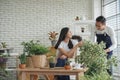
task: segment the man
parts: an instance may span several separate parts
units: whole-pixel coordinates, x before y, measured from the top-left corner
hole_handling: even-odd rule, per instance
[[[96,18],[96,29],[95,30],[96,40],[98,43],[99,44],[102,40],[106,45],[105,51],[107,55],[107,59],[110,59],[113,53],[113,51],[117,46],[116,38],[115,37],[115,33],[113,29],[107,26],[106,25],[106,19],[102,16],[100,16]],[[112,75],[112,69],[111,67],[109,70],[106,71],[111,75]]]

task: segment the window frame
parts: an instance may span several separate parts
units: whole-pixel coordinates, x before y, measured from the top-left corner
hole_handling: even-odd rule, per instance
[[[118,8],[119,8],[119,12],[118,13],[116,12],[116,14],[115,15],[110,16],[106,18],[109,20],[111,17],[116,17],[116,27],[118,28],[115,30],[116,36],[117,37],[117,41],[120,41],[120,34],[119,34],[120,33],[120,24],[119,23],[120,23],[120,18],[117,17],[120,16],[120,0],[116,0],[104,5],[104,0],[101,0],[102,1],[102,4],[101,5],[102,5],[102,15],[105,16],[104,7],[107,5],[111,4],[112,3],[116,1],[118,1],[118,5],[117,2],[116,2],[116,8],[117,8],[116,11],[117,11]],[[118,66],[116,67],[116,69],[114,69],[115,70],[114,73],[120,74],[120,58],[119,58],[120,57],[119,51],[120,51],[120,43],[117,43],[117,49],[116,50],[114,50],[114,53],[116,53],[117,58],[118,57],[118,60],[119,60]],[[119,6],[117,7],[117,6]]]

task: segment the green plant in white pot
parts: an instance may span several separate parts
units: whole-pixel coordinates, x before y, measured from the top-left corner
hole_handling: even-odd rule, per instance
[[[83,64],[89,68],[87,72],[85,74],[86,77],[87,75],[86,79],[83,80],[91,80],[87,78],[90,77],[88,78],[92,77],[101,76],[102,79],[90,79],[93,80],[109,80],[110,76],[108,74],[106,70],[111,63],[114,62],[115,65],[116,63],[116,62],[115,58],[112,58],[109,60],[106,59],[107,55],[104,50],[105,46],[106,45],[102,42],[99,44],[88,41],[84,41],[84,43],[82,47],[80,47],[80,50],[81,52],[79,56],[77,56],[76,61],[79,63],[85,63]],[[107,75],[103,77],[102,73],[104,73],[104,75]],[[108,77],[105,79],[103,78]]]
[[[34,67],[36,67],[40,68],[45,67],[46,63],[46,59],[47,61],[46,56],[46,55],[49,51],[47,47],[44,46],[39,44],[35,44],[35,45],[31,47],[32,59],[32,60]]]

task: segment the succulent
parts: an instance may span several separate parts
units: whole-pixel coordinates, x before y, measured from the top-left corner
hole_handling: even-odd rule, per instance
[[[49,63],[54,63],[55,61],[55,57],[51,56],[49,58]]]
[[[65,65],[70,65],[70,61],[68,59],[65,63]]]
[[[6,42],[1,42],[3,48],[6,48],[7,46]]]
[[[52,32],[47,33],[49,34],[49,38],[51,41],[56,40],[56,36],[59,34],[54,31]]]

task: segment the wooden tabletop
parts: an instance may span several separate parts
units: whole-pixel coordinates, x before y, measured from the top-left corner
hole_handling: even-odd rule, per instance
[[[66,70],[62,67],[56,67],[52,69],[50,68],[41,68],[43,69],[39,68],[28,68],[22,69],[18,68],[17,71],[28,71],[26,72],[31,71],[29,72],[34,71],[40,71],[49,72],[47,71],[51,72],[55,71],[56,72],[84,72],[88,69],[87,68],[83,69],[84,68],[72,70]]]
[[[22,72],[21,76],[22,74],[22,80],[26,80],[26,74],[32,75],[33,74],[34,75],[35,74],[39,75],[37,74],[44,75],[76,75],[76,80],[80,80],[80,76],[84,76],[84,72],[86,72],[87,68],[82,69],[84,68],[72,70],[65,70],[64,67],[56,67],[52,69],[50,68],[41,68],[43,69],[39,68],[32,68],[18,69],[20,68],[16,69],[18,72]]]

